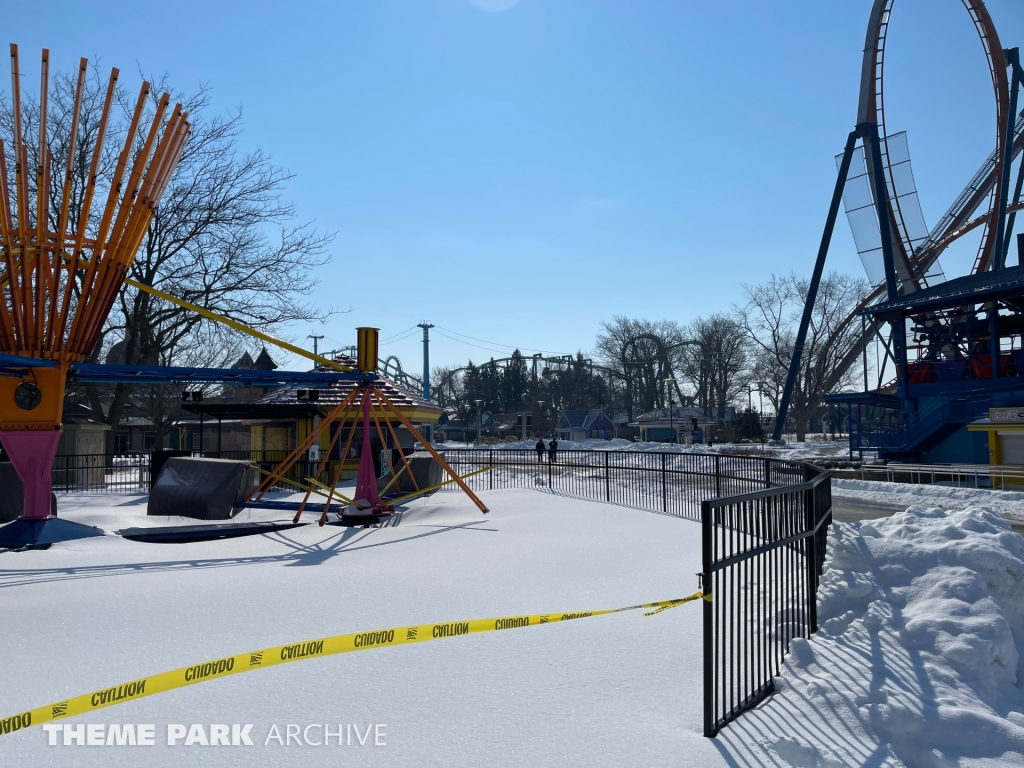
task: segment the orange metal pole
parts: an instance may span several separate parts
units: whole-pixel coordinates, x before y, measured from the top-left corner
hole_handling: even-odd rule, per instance
[[[94,342],[94,334],[98,334],[106,315],[101,308],[98,312],[94,307],[105,308],[110,290],[111,266],[120,260],[122,251],[128,251],[133,259],[137,250],[123,239],[123,221],[132,219],[132,214],[143,204],[138,195],[139,180],[150,159],[154,143],[158,134],[164,112],[169,102],[169,95],[165,93],[160,100],[144,145],[137,155],[110,237],[110,245],[99,240],[92,259],[99,274],[90,274],[90,296],[85,314],[81,302],[72,327],[71,335],[79,346],[82,354],[87,354]],[[116,281],[110,302],[111,306],[120,286],[120,281]]]
[[[407,459],[402,448],[396,431],[390,423],[385,414],[385,423],[395,442],[401,458],[403,462],[408,468],[411,480],[415,490],[420,490],[417,482],[412,472]],[[382,411],[384,410],[382,405]]]
[[[0,241],[0,250],[2,250],[5,268],[5,280],[10,287],[10,281],[13,276],[14,267],[10,237],[9,217],[6,180],[6,166],[4,160],[4,144],[0,139]],[[17,307],[13,300],[13,291],[11,291],[12,299],[12,305],[9,311],[3,292],[2,285],[0,285],[0,321],[4,328],[5,349],[15,350],[17,346],[17,324],[18,320]]]
[[[299,445],[286,458],[275,470],[276,474],[283,476],[288,469],[292,466],[300,455],[307,449],[323,430],[337,415],[342,409],[347,407],[355,396],[357,391],[355,390],[338,405],[318,427],[311,431],[310,435]],[[263,482],[250,496],[257,494],[256,498],[257,502],[274,483]]]
[[[23,307],[15,279],[15,267],[13,238],[14,236],[9,193],[7,182],[7,173],[4,144],[0,139],[0,209],[0,234],[3,238],[3,249],[7,272],[7,280],[11,297],[11,303],[12,339],[10,349],[15,350],[19,348],[19,339],[23,338]],[[4,306],[6,312],[6,306],[5,302],[0,301]]]
[[[330,504],[335,494],[337,484],[354,437],[358,420],[355,416],[343,450],[339,457],[339,462],[333,476],[328,498],[325,504],[318,522],[320,528],[325,525]],[[366,387],[356,387],[353,392],[358,392]]]
[[[390,401],[379,389],[374,388],[375,393],[395,414],[418,440],[423,444],[425,448],[462,489],[474,502],[485,515],[489,511],[483,503],[469,488],[427,441],[422,438],[411,423]]]
[[[47,315],[47,288],[50,281],[50,258],[46,251],[46,230],[48,207],[48,149],[46,137],[48,102],[48,63],[49,51],[44,48],[42,54],[39,111],[39,139],[37,179],[37,187],[35,283],[37,312],[35,320],[35,333],[38,351],[43,353],[46,349],[44,321]]]
[[[334,448],[342,432],[341,425],[331,440],[328,447],[317,469],[316,478],[318,480],[329,460],[330,455]],[[298,522],[312,492],[313,488],[311,483],[308,488],[305,496],[293,520],[294,524]],[[342,425],[349,414],[347,410],[343,416]]]
[[[61,207],[58,223],[57,238],[58,257],[62,263],[66,244],[70,205],[70,200],[74,178],[74,161],[76,152],[82,100],[88,65],[87,59],[81,57],[73,105]],[[60,302],[57,297],[61,294],[60,277],[65,265],[61,263],[55,267],[51,295],[49,326],[50,339],[53,349],[62,351],[64,346],[62,337],[57,335],[57,326],[64,327],[64,318],[59,315]],[[78,254],[73,253],[68,261],[66,279],[69,285],[74,279]],[[84,223],[80,222],[80,226],[84,227]]]
[[[17,44],[11,44],[12,100],[15,167],[15,192],[17,208],[20,269],[13,276],[19,284],[19,295],[18,299],[24,318],[23,337],[19,339],[19,351],[31,352],[34,323],[31,296],[31,276],[29,272],[28,251],[27,221],[28,217],[27,190],[22,129],[20,89],[20,71]]]
[[[102,287],[97,293],[96,309],[92,315],[92,321],[83,333],[84,342],[90,349],[95,342],[102,328],[102,318],[106,317],[115,300],[132,261],[141,245],[156,209],[157,199],[154,190],[163,190],[168,182],[181,147],[188,134],[187,122],[179,104],[175,108],[163,137],[155,150],[146,176],[142,182],[125,226],[118,232],[113,233],[116,244],[105,260]]]
[[[390,455],[390,451],[387,450],[385,437],[375,410],[371,399],[370,414],[374,422],[376,431],[380,440],[390,473],[394,477],[394,467]]]
[[[98,127],[95,145],[91,162],[89,175],[73,251],[73,257],[77,258],[82,249],[93,197],[95,190],[95,183],[109,116],[110,107],[116,86],[119,70],[115,67],[111,73]],[[82,282],[77,309],[68,333],[65,356],[86,357],[92,350],[81,350],[76,343],[76,329],[81,322],[83,310],[87,304],[99,258],[99,252],[95,251]],[[64,293],[61,316],[61,326],[58,336],[63,337],[69,309],[73,280],[69,280]]]

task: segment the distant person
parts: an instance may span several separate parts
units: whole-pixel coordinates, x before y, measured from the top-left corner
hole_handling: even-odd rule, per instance
[[[552,464],[556,462],[556,458],[557,450],[558,443],[557,438],[552,438],[549,445],[549,462]]]
[[[538,463],[542,463],[544,455],[546,448],[543,439],[539,438],[535,446],[535,448],[538,458]]]

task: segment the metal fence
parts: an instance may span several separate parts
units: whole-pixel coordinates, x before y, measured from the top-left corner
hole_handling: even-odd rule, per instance
[[[55,457],[52,472],[53,492],[90,492],[123,493],[148,492],[151,484],[151,453],[127,453],[123,454],[89,454],[59,455]]]
[[[154,454],[146,452],[119,454],[89,454],[59,455],[55,457],[52,474],[53,492],[118,493],[149,493],[154,478],[152,471]],[[291,452],[284,450],[254,451],[192,452],[193,455],[246,461],[266,472],[274,472],[278,466]],[[316,475],[319,464],[305,458],[295,463],[276,484],[278,490],[304,490],[307,485],[306,478]],[[326,478],[322,476],[315,479],[326,483]]]
[[[807,466],[808,481],[797,485],[768,489],[730,497],[706,499],[702,502],[702,591],[713,599],[704,601],[704,736],[713,737],[729,722],[767,697],[774,689],[773,681],[794,637],[807,637],[817,630],[816,595],[827,546],[827,526],[831,519],[831,488],[829,472]]]
[[[467,484],[474,490],[501,488],[543,488],[569,496],[603,501],[699,519],[703,499],[750,492],[770,487],[802,483],[804,476],[802,465],[769,457],[663,452],[560,450],[552,462],[546,452],[540,460],[534,451],[491,449],[448,449],[442,452],[447,462],[461,476],[483,468],[491,470],[466,479]],[[452,483],[443,490],[457,491],[458,487]]]
[[[892,462],[884,465],[862,465],[857,471],[862,479],[900,483],[923,484],[945,483],[957,487],[1020,489],[1024,484],[1024,467],[1009,465],[955,464],[920,464]]]

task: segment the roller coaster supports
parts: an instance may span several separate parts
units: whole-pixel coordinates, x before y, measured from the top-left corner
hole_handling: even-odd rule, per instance
[[[898,285],[896,279],[895,266],[892,242],[892,232],[888,190],[886,184],[881,155],[881,144],[877,124],[865,123],[858,127],[858,131],[870,147],[870,160],[874,186],[873,193],[879,225],[888,301],[895,301],[898,297]]]
[[[870,154],[872,166],[875,202],[881,242],[888,301],[895,301],[898,297],[898,286],[896,278],[889,199],[881,157],[881,142],[877,123],[865,123],[857,127],[861,134],[870,144]],[[906,320],[903,316],[898,323],[892,322],[892,338],[898,373],[897,384],[898,394],[902,401],[902,411],[906,413],[907,352],[906,345]]]
[[[1008,189],[1017,106],[1018,90],[1024,83],[1024,72],[1020,64],[1019,49],[1015,48],[1003,51],[1012,70],[1010,90],[1011,107],[1008,112],[1008,133],[1009,141],[1004,168],[1004,176],[1002,217],[1000,221],[999,240],[1001,246],[997,253],[999,266],[1004,268],[1010,244],[1010,238],[1015,222],[1016,212],[1006,214],[1005,193]],[[1015,187],[1012,205],[1017,205],[1020,201],[1024,179],[1024,152],[1022,158]],[[1018,264],[1022,263],[1018,257]],[[1002,225],[1005,218],[1005,227]]]
[[[996,209],[997,223],[993,264],[991,269],[995,270],[1004,268],[1008,245],[1007,215],[1006,210],[1009,190],[1014,138],[1017,110],[1020,64],[1018,47],[1003,51],[1008,63],[1012,69],[1009,97],[1011,102],[1006,117],[1004,149],[1004,159],[1001,178],[998,190],[998,201]],[[996,370],[997,366],[994,361],[992,370]]]
[[[781,438],[790,402],[800,368],[802,353],[822,274],[844,190],[857,140],[861,134],[859,129],[849,134],[838,174],[834,191],[808,291],[785,386],[779,407],[773,437],[776,441]]]

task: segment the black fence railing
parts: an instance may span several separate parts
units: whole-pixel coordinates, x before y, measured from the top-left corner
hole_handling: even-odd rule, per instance
[[[831,519],[831,489],[829,472],[807,466],[808,482],[728,497],[707,499],[702,502],[702,591],[713,598],[704,601],[703,632],[704,676],[704,736],[713,737],[729,722],[767,697],[774,689],[773,681],[794,638],[805,638],[817,630],[816,596],[827,544],[827,526]]]
[[[59,455],[55,457],[52,473],[53,491],[58,492],[117,493],[149,493],[153,479],[153,454],[148,452],[119,454],[87,454]],[[275,472],[278,466],[291,452],[286,450],[251,451],[192,452],[193,455],[246,461],[267,472]],[[276,483],[276,489],[288,491],[304,490],[307,485],[306,478],[313,477],[322,482],[326,482],[327,471],[317,478],[318,462],[312,462],[305,457],[293,465]]]
[[[663,452],[559,450],[553,462],[546,452],[540,461],[534,451],[491,449],[446,449],[442,453],[452,469],[461,476],[480,469],[490,469],[465,480],[473,490],[501,488],[544,488],[569,496],[604,501],[698,519],[704,499],[750,492],[775,486],[796,484],[804,481],[803,465],[768,457]],[[458,491],[458,485],[450,484],[443,490]]]
[[[149,453],[125,453],[121,454],[89,454],[59,455],[55,457],[52,474],[53,492],[88,492],[125,493],[148,492],[151,484],[151,458]]]

